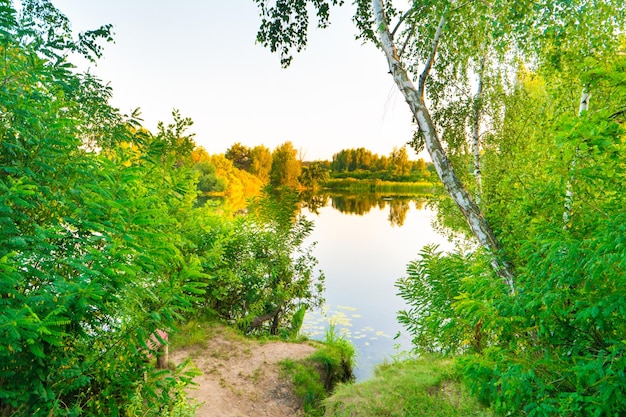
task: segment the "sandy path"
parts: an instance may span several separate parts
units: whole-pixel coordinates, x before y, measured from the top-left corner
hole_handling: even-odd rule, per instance
[[[285,358],[298,359],[306,357],[313,353],[315,349],[311,345],[280,342],[261,342],[245,339],[233,334],[229,329],[217,327],[211,336],[206,346],[187,348],[172,352],[170,360],[176,363],[182,362],[185,358],[190,357],[203,374],[194,380],[200,385],[189,394],[203,404],[196,414],[197,417],[245,417],[262,416],[271,417],[296,416],[301,414],[301,403],[294,394],[293,387],[288,378],[281,378],[277,363]]]

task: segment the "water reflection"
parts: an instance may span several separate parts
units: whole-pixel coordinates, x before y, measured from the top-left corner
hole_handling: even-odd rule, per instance
[[[307,209],[312,213],[318,214],[320,209],[327,206],[330,199],[331,207],[345,214],[355,214],[363,217],[373,209],[382,210],[388,210],[388,220],[391,226],[403,226],[412,201],[417,210],[421,210],[426,200],[424,196],[420,195],[395,195],[376,193],[363,193],[359,194],[339,193],[316,193],[302,196],[302,207]]]
[[[304,201],[302,211],[315,225],[309,241],[318,243],[313,252],[326,276],[326,289],[324,294],[327,304],[324,311],[308,312],[303,330],[314,338],[323,339],[326,329],[333,323],[337,332],[346,336],[354,345],[358,352],[356,375],[360,381],[372,375],[374,365],[395,355],[397,345],[402,351],[411,348],[410,338],[397,322],[396,313],[406,307],[394,285],[397,279],[405,275],[406,265],[415,258],[424,245],[437,242],[445,250],[451,245],[433,229],[432,224],[436,213],[424,206],[425,198],[419,195],[405,196],[382,196],[375,198],[370,194],[334,194],[320,197],[316,201],[321,202],[326,201],[326,206],[316,206]]]
[[[314,214],[319,214],[320,209],[327,206],[328,204],[329,195],[325,193],[313,192],[309,191],[305,191],[301,196],[301,207],[305,209]]]

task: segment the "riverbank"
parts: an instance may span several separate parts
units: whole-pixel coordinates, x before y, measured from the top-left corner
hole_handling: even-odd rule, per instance
[[[410,194],[416,194],[429,195],[433,193],[436,189],[441,187],[440,183],[426,182],[403,182],[385,181],[377,179],[334,178],[327,181],[323,184],[323,189],[329,191],[348,191],[358,193],[368,192],[373,193]]]
[[[197,385],[188,391],[190,397],[200,404],[195,417],[248,417],[339,416],[487,416],[492,415],[471,397],[455,376],[451,360],[431,359],[412,359],[379,366],[374,377],[357,384],[339,384],[331,397],[322,402],[323,407],[310,407],[305,404],[313,392],[303,393],[303,386],[312,381],[302,381],[304,373],[297,375],[292,370],[304,366],[311,367],[324,348],[322,343],[310,341],[290,342],[275,340],[260,340],[245,337],[232,328],[216,323],[192,323],[185,326],[182,336],[174,337],[170,361],[177,365],[189,358],[202,374],[193,380]],[[324,367],[316,366],[320,373],[308,378],[321,378],[312,384],[324,383]]]

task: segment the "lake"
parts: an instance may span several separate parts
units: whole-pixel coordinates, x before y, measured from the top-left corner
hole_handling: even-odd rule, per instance
[[[322,311],[307,312],[302,332],[315,339],[323,339],[329,323],[333,323],[338,333],[343,335],[353,343],[357,352],[356,380],[363,380],[373,375],[374,366],[392,358],[400,352],[411,349],[410,337],[396,320],[397,312],[405,307],[404,301],[396,295],[395,281],[405,275],[407,263],[416,258],[422,247],[431,243],[437,243],[445,250],[452,245],[432,228],[435,212],[428,208],[419,196],[387,197],[368,195],[337,195],[319,199],[315,209],[303,209],[303,214],[316,224],[308,242],[318,242],[313,252],[319,262],[318,267],[326,274],[325,306]]]

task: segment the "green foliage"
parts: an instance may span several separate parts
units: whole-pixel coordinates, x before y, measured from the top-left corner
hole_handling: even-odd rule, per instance
[[[624,264],[624,215],[617,215],[612,219],[602,222],[593,233],[582,239],[563,238],[562,233],[554,235],[546,231],[539,246],[529,243],[523,246],[522,252],[529,260],[519,279],[523,283],[517,303],[501,306],[500,310],[514,318],[508,331],[525,337],[509,339],[506,344],[498,344],[487,350],[483,356],[470,356],[463,363],[465,373],[472,381],[473,388],[504,412],[521,409],[537,415],[620,415],[626,408],[623,398],[626,388],[623,379],[625,345],[623,340],[626,303],[621,290],[624,274],[619,273]]]
[[[125,417],[195,417],[196,411],[200,406],[195,400],[190,400],[187,396],[186,392],[187,384],[179,382],[169,389],[168,397],[168,401],[157,408],[150,405],[139,387],[136,390],[134,394],[130,399],[126,407],[124,414]],[[189,376],[197,376],[201,374],[199,371]]]
[[[309,10],[307,1],[281,2],[274,4],[265,0],[254,0],[259,7],[262,23],[257,35],[257,41],[266,47],[269,47],[272,52],[280,51],[281,63],[284,67],[290,66],[293,50],[300,52],[306,45],[309,22],[308,14]],[[344,0],[332,0],[324,1],[314,0],[313,4],[316,16],[318,20],[317,27],[323,28],[329,25],[329,13],[330,5],[342,5]]]
[[[620,415],[625,412],[624,351],[626,300],[622,293],[626,255],[624,220],[624,132],[615,116],[623,104],[624,84],[607,74],[601,76],[602,81],[594,84],[596,106],[579,116],[567,106],[562,79],[549,86],[537,76],[521,72],[518,87],[510,96],[510,110],[497,137],[493,137],[485,156],[484,195],[486,210],[501,238],[503,249],[516,266],[516,293],[508,297],[495,285],[486,262],[475,254],[461,260],[458,254],[423,253],[421,259],[410,266],[409,279],[400,282],[401,291],[412,307],[402,317],[421,349],[437,350],[441,345],[453,352],[464,352],[459,369],[475,394],[502,414],[543,415]],[[573,208],[567,224],[563,220],[564,195],[568,181],[573,193]],[[605,68],[620,68],[621,57],[611,63],[601,65]],[[480,344],[471,342],[480,336]]]
[[[354,380],[353,372],[355,351],[353,346],[345,338],[337,336],[333,326],[327,330],[324,342],[312,355],[305,359],[297,362],[286,360],[280,363],[284,372],[291,376],[298,396],[302,399],[305,412],[307,416],[319,416],[324,415],[324,407],[322,403],[339,383],[348,383]]]
[[[437,246],[427,246],[419,253],[419,260],[409,263],[407,270],[407,277],[397,280],[398,293],[407,303],[410,309],[399,312],[398,317],[399,322],[413,335],[413,345],[418,351],[425,352],[457,353],[463,350],[463,345],[467,335],[469,325],[464,318],[455,316],[453,304],[461,291],[461,282],[466,272],[469,261],[463,254],[457,253],[446,256],[437,251]]]
[[[293,337],[297,336],[301,329],[303,324],[305,315],[307,310],[307,305],[302,305],[293,315],[291,320],[291,324],[290,333]]]
[[[189,118],[183,118],[178,110],[172,111],[173,122],[167,125],[160,121],[157,127],[158,133],[149,140],[149,146],[147,150],[148,157],[159,155],[161,158],[174,157],[174,163],[179,165],[189,160],[192,152],[195,147],[195,143],[192,137],[196,135],[186,131],[193,125],[193,121]]]
[[[346,339],[342,336],[337,335],[335,327],[331,325],[326,332],[324,342],[324,346],[313,354],[310,359],[314,362],[322,365],[325,387],[328,392],[332,391],[338,383],[344,383],[354,381],[353,369],[355,364],[354,360],[355,352],[353,345]]]
[[[330,177],[330,171],[326,168],[324,163],[319,161],[303,164],[301,173],[298,179],[299,183],[304,187],[308,189],[317,189],[327,181]]]
[[[453,361],[430,356],[418,359],[412,359],[382,365],[376,368],[375,376],[369,380],[352,385],[340,385],[332,396],[325,400],[326,415],[331,416],[430,416],[489,416],[494,414],[480,405],[460,382],[458,376],[454,371]]]
[[[208,161],[202,161],[195,164],[193,168],[198,172],[198,181],[197,186],[198,190],[205,193],[218,192],[222,192],[226,190],[226,179],[217,177],[216,167]]]
[[[302,172],[302,163],[298,158],[298,152],[290,141],[285,143],[277,147],[272,154],[272,165],[270,173],[270,183],[275,187],[284,187],[296,189],[300,186],[299,179]]]
[[[291,379],[294,385],[297,396],[302,399],[302,406],[307,416],[322,416],[324,411],[320,409],[320,403],[328,394],[317,370],[309,362],[301,363],[287,359],[279,363],[281,367],[286,374],[291,376]]]
[[[318,307],[322,303],[323,273],[315,271],[316,260],[311,253],[311,247],[302,247],[305,238],[310,234],[312,223],[303,217],[295,216],[293,197],[283,196],[280,201],[266,197],[252,206],[250,214],[229,220],[215,217],[207,220],[207,227],[196,236],[197,254],[203,259],[202,266],[208,277],[205,281],[206,293],[202,308],[213,312],[222,318],[236,322],[246,331],[267,331],[277,335],[280,328],[288,328],[294,316],[304,307]]]
[[[495,306],[507,301],[506,290],[499,280],[494,279],[488,263],[488,258],[477,252],[464,253],[459,249],[451,253],[444,253],[438,250],[437,246],[427,246],[420,252],[419,260],[411,262],[407,268],[407,277],[398,280],[396,284],[400,296],[407,302],[409,309],[398,312],[398,320],[413,336],[414,349],[419,353],[441,353],[447,355],[455,355],[471,352],[482,352],[486,347],[502,342],[506,335],[509,319],[500,317],[501,313]]]
[[[183,134],[164,127],[154,138],[137,129],[137,121],[123,116],[108,105],[110,91],[90,76],[75,74],[64,58],[68,49],[98,55],[97,39],[109,37],[106,28],[72,39],[67,20],[47,1],[24,1],[19,20],[13,7],[4,3],[0,9],[2,37],[0,50],[6,58],[0,65],[0,114],[0,307],[0,415],[24,416],[71,415],[116,415],[126,413],[135,396],[140,394],[152,410],[169,406],[193,376],[181,366],[169,371],[156,371],[146,357],[151,352],[146,342],[157,329],[175,332],[174,321],[191,306],[199,291],[194,281],[201,275],[198,260],[186,253],[178,230],[184,229],[196,191],[192,173],[183,167],[175,168],[175,163],[184,159],[186,148],[161,146],[182,142],[170,134]],[[184,120],[175,118],[175,126],[186,127]]]

